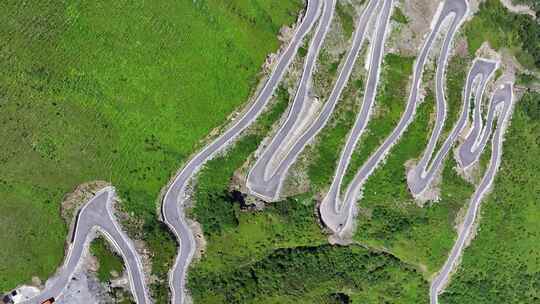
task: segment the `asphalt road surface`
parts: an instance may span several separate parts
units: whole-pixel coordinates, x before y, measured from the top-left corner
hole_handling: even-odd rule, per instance
[[[469,115],[471,96],[473,89],[473,84],[476,83],[475,104],[475,124],[477,112],[478,114],[485,87],[488,81],[493,75],[498,66],[498,62],[485,59],[477,59],[469,71],[466,83],[464,98],[460,117],[442,146],[431,165],[429,163],[442,131],[443,123],[436,123],[435,129],[431,136],[426,150],[417,165],[407,173],[407,179],[408,185],[413,196],[419,196],[426,190],[436,174],[440,170],[445,158],[451,149],[466,125]],[[444,98],[437,100],[437,116],[441,119],[445,119],[446,113],[441,113],[446,111]],[[438,98],[443,95],[437,95]],[[477,129],[476,127],[473,132]]]
[[[247,186],[251,193],[267,201],[276,201],[279,197],[280,191],[289,169],[303,150],[316,135],[324,128],[341,96],[343,90],[349,80],[365,38],[369,22],[375,14],[375,10],[379,2],[378,0],[371,0],[364,9],[357,22],[351,46],[348,52],[344,63],[340,70],[336,81],[328,100],[325,103],[320,113],[303,134],[297,139],[289,150],[284,152],[280,151],[280,144],[293,135],[294,131],[292,128],[297,122],[297,115],[289,115],[285,123],[273,139],[270,145],[265,150],[248,175]],[[272,170],[271,165],[276,162],[272,161],[281,154],[285,155],[279,164],[270,175],[267,172]],[[305,99],[299,98],[298,101],[295,97],[295,103],[304,103]]]
[[[468,12],[468,3],[464,0],[445,0],[439,14],[436,18],[436,22],[427,38],[415,65],[412,88],[405,111],[397,126],[378,149],[367,160],[356,174],[354,178],[347,188],[344,198],[341,202],[339,191],[343,174],[336,174],[330,189],[320,206],[320,212],[322,219],[326,226],[339,236],[344,236],[352,232],[356,203],[359,198],[362,187],[365,182],[399,139],[412,121],[417,107],[420,101],[419,90],[425,63],[436,39],[445,21],[449,16],[452,20],[444,40],[438,61],[436,75],[438,96],[443,94],[442,82],[446,68],[452,40]],[[370,110],[360,112],[359,121],[368,120]],[[339,167],[347,167],[349,158],[341,157]],[[376,86],[366,88],[366,95],[375,94],[369,90],[374,90]],[[363,127],[363,123],[357,123],[355,127]],[[348,156],[344,152],[341,156]]]
[[[430,291],[430,304],[438,304],[438,296],[448,282],[451,274],[456,267],[458,263],[468,239],[470,238],[480,205],[487,192],[490,188],[492,184],[500,164],[502,153],[502,148],[504,133],[509,122],[513,106],[513,83],[505,83],[494,92],[489,105],[488,118],[485,127],[482,127],[482,123],[473,122],[473,130],[468,134],[467,139],[458,150],[475,151],[470,154],[465,154],[464,158],[459,154],[460,163],[470,166],[474,162],[478,161],[478,157],[484,149],[491,132],[495,117],[498,117],[496,124],[496,130],[492,140],[492,152],[490,162],[484,176],[475,191],[470,201],[468,210],[463,222],[459,227],[458,238],[453,247],[448,258],[440,271],[431,284]],[[477,100],[476,108],[480,108],[480,100]],[[468,162],[469,157],[474,154],[472,162]],[[475,115],[474,119],[481,119],[481,115]]]
[[[164,220],[176,237],[179,243],[179,252],[169,276],[169,282],[172,294],[172,304],[181,304],[185,302],[186,296],[185,289],[187,269],[192,259],[196,246],[193,234],[184,216],[185,190],[190,180],[198,171],[202,165],[227,146],[244,130],[251,125],[264,109],[293,59],[306,34],[311,30],[317,20],[320,13],[323,0],[309,0],[304,17],[288,46],[280,57],[275,68],[254,102],[244,114],[226,131],[197,154],[185,165],[169,187],[164,197],[162,205],[162,215]]]
[[[64,291],[70,281],[91,241],[90,235],[96,230],[103,234],[106,238],[122,256],[126,267],[129,278],[132,293],[136,302],[140,304],[151,303],[145,281],[141,260],[132,243],[126,234],[122,231],[115,218],[112,208],[113,199],[115,194],[113,187],[108,187],[97,192],[93,198],[81,208],[76,218],[76,221],[65,261],[55,276],[49,279],[46,283],[45,289],[37,296],[21,303],[40,303],[52,297],[56,299],[61,299]]]
[[[482,126],[483,122],[482,113],[481,109],[482,105],[481,99],[476,99],[475,103],[473,119],[473,127],[463,143],[458,150],[458,156],[457,160],[459,165],[463,168],[467,168],[476,162],[482,153],[485,146],[491,134],[491,126],[494,120],[495,112],[489,107],[486,123],[484,127]],[[488,105],[492,108],[492,102]]]

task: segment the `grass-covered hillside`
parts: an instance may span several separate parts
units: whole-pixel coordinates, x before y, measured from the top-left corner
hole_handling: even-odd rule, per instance
[[[258,79],[261,65],[267,55],[278,48],[277,34],[282,25],[295,22],[303,1],[236,0],[232,1],[125,1],[60,1],[56,0],[24,1],[7,0],[0,3],[0,134],[2,145],[0,151],[0,243],[5,244],[0,252],[0,291],[5,291],[36,276],[45,279],[54,272],[62,260],[67,229],[60,216],[59,208],[63,195],[80,183],[98,179],[110,181],[117,188],[125,209],[144,222],[144,237],[153,253],[155,274],[164,278],[176,246],[157,222],[155,201],[160,190],[211,130],[225,122],[227,116],[247,99]]]
[[[470,247],[464,251],[463,261],[446,292],[441,297],[441,303],[447,304],[462,303],[540,303],[540,258],[538,247],[540,240],[540,169],[538,165],[540,156],[540,94],[529,89],[516,106],[503,148],[503,157],[500,170],[495,180],[493,192],[485,199],[480,215],[479,230]],[[532,69],[540,67],[540,43],[540,25],[529,16],[512,14],[503,8],[498,1],[487,1],[468,28],[467,36],[470,41],[475,41],[480,33],[498,49],[509,48],[522,64]],[[518,76],[517,84],[537,87],[538,81],[531,73]],[[533,8],[540,9],[536,1],[521,1],[522,3],[533,4]]]

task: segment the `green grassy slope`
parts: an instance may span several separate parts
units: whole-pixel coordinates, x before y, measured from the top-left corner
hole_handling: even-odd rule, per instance
[[[276,36],[281,25],[293,22],[301,5],[300,1],[237,0],[233,1],[69,1],[42,1],[2,1],[0,21],[0,136],[2,143],[0,154],[0,206],[1,244],[9,244],[0,253],[0,290],[6,290],[37,275],[44,279],[52,273],[62,260],[66,228],[59,216],[59,204],[63,195],[82,182],[97,179],[110,180],[118,189],[125,209],[144,221],[147,232],[144,236],[154,253],[157,275],[164,277],[169,259],[174,253],[175,246],[157,222],[155,201],[160,189],[187,158],[200,145],[199,141],[213,129],[224,122],[228,114],[245,101],[258,78],[257,74],[266,55],[278,47]]]
[[[415,120],[398,144],[392,150],[386,161],[370,178],[366,184],[363,199],[359,202],[360,210],[356,240],[362,243],[389,250],[403,261],[421,266],[427,278],[443,264],[456,236],[454,229],[456,215],[468,200],[474,187],[463,181],[453,170],[455,163],[450,155],[442,173],[441,198],[439,202],[420,208],[414,202],[406,187],[404,162],[420,157],[432,128],[433,94],[428,90],[425,102],[419,107]],[[528,47],[526,37],[534,37],[535,29],[527,34],[523,31],[531,26],[527,17],[514,15],[503,9],[497,1],[487,1],[475,18],[464,26],[464,32],[469,43],[471,54],[482,44],[477,39],[489,41],[497,49],[507,48],[527,64],[534,67],[534,61],[525,61],[534,57],[535,45]],[[377,103],[379,107],[368,127],[369,131],[361,140],[352,160],[352,166],[344,180],[350,180],[356,170],[387,133],[399,116],[406,99],[405,92],[398,89],[405,86],[409,75],[406,71],[408,59],[393,55],[387,55]],[[461,95],[467,70],[472,60],[471,55],[464,57],[456,56],[450,61],[447,78],[448,119],[444,129],[445,133],[449,132],[457,118],[462,102]],[[315,163],[312,168],[323,170],[324,165]],[[509,21],[514,22],[509,32],[501,30],[510,26]],[[317,182],[319,170],[315,170],[312,175]]]
[[[275,250],[262,259],[250,262],[224,273],[211,273],[192,278],[194,286],[200,286],[192,293],[199,303],[340,303],[428,303],[421,291],[427,290],[427,284],[415,270],[402,264],[398,259],[387,254],[368,250],[356,245],[348,247],[338,247],[324,245],[316,247],[300,247]],[[340,294],[349,301],[337,302],[334,297]]]
[[[396,277],[388,275],[380,286],[370,281],[370,293],[361,291],[349,283],[364,275],[361,267],[350,273],[341,267],[349,261],[358,258],[355,245],[347,249],[317,245],[322,238],[313,227],[314,193],[308,193],[271,205],[262,213],[244,213],[235,198],[228,194],[227,180],[210,200],[219,215],[228,214],[223,228],[206,234],[210,241],[206,256],[191,271],[190,283],[195,299],[200,302],[233,303],[349,303],[382,303],[420,303],[427,300],[426,283],[416,278],[419,270],[426,281],[444,262],[456,236],[454,226],[458,212],[468,201],[474,187],[461,179],[452,168],[456,165],[450,154],[442,172],[441,200],[422,208],[417,206],[406,188],[404,162],[420,157],[432,131],[434,104],[433,92],[428,90],[424,103],[418,109],[415,120],[383,164],[367,182],[360,208],[356,241],[377,248],[388,250],[401,261],[398,268],[401,275],[411,275],[407,268],[416,274],[406,281],[415,283],[396,294],[392,293]],[[458,275],[459,281],[442,300],[451,303],[467,303],[481,297],[487,290],[494,294],[481,300],[487,303],[529,303],[538,302],[538,255],[533,246],[537,244],[537,215],[536,166],[530,166],[526,179],[517,174],[521,169],[515,166],[509,174],[515,190],[505,194],[506,200],[515,200],[511,208],[501,209],[499,217],[493,220],[489,236],[480,249],[467,254],[476,254]],[[466,74],[472,60],[471,54],[481,45],[475,39],[480,35],[498,49],[507,48],[528,66],[534,67],[535,46],[526,46],[526,38],[535,35],[524,31],[530,25],[529,21],[500,10],[499,2],[488,0],[473,20],[465,25],[464,31],[470,47],[470,55],[451,59],[447,79],[448,122],[444,130],[446,134],[457,118],[462,104],[461,94]],[[385,59],[385,70],[378,100],[379,108],[371,124],[372,132],[365,137],[355,156],[359,165],[385,136],[399,117],[407,98],[404,89],[411,71],[412,59],[388,54]],[[328,184],[341,147],[355,116],[349,105],[337,107],[338,118],[334,117],[315,145],[307,150],[313,158],[307,169],[313,190],[323,190]],[[526,149],[527,157],[506,154],[504,158],[511,158],[525,167],[538,155],[536,149],[538,126],[524,128],[525,122],[512,127],[526,129],[521,139],[529,140]],[[530,117],[539,117],[540,104],[530,96],[524,107]],[[221,159],[205,174],[216,175],[228,160],[239,156],[237,148],[227,158]],[[512,221],[503,232],[508,245],[500,245],[501,222]],[[528,207],[512,219],[522,199],[527,200]],[[518,196],[515,184],[523,184],[528,190]],[[359,266],[378,261],[374,256],[366,260],[360,259]],[[201,177],[203,187],[214,179]],[[518,143],[505,142],[516,150],[521,148]],[[390,298],[381,298],[380,289],[387,291]],[[509,33],[504,30],[510,21],[514,23]],[[521,237],[519,243],[508,239]],[[510,252],[514,257],[507,261]],[[354,89],[345,94],[355,94]]]
[[[414,59],[389,53],[384,58],[380,79],[382,80],[379,85],[374,107],[374,112],[371,117],[365,132],[358,141],[356,150],[351,159],[350,164],[343,179],[342,194],[360,167],[390,133],[397,124],[405,107],[408,94],[407,87],[412,70]],[[398,16],[396,9],[393,16]]]
[[[405,179],[405,162],[420,156],[429,138],[431,127],[430,116],[434,108],[434,97],[429,89],[425,101],[419,108],[414,121],[387,159],[368,181],[365,186],[364,198],[359,202],[360,211],[355,239],[362,243],[389,250],[405,261],[422,267],[428,276],[444,261],[445,255],[451,246],[454,236],[453,228],[455,215],[473,189],[460,180],[452,169],[453,162],[449,163],[443,173],[442,201],[432,206],[421,208],[415,204],[407,189]],[[350,181],[360,166],[390,133],[402,115],[408,96],[407,86],[412,72],[413,59],[395,54],[386,54],[384,61],[382,75],[376,102],[376,109],[368,126],[368,131],[361,137],[344,181]],[[328,185],[338,157],[346,136],[354,120],[355,112],[340,113],[341,122],[332,127],[326,128],[321,134],[321,139],[314,147],[316,157],[312,159],[308,172],[313,185],[318,190],[324,190]],[[468,60],[458,57],[451,59],[448,75],[448,108],[449,114],[448,123],[450,127],[457,118],[461,103],[461,88],[463,84]]]
[[[265,55],[278,47],[275,37],[280,24],[293,22],[301,1],[238,0],[232,1],[100,1],[64,3],[50,0],[33,2],[7,1],[0,3],[0,106],[0,136],[4,144],[0,156],[0,242],[7,245],[0,253],[0,292],[38,275],[44,279],[55,270],[62,258],[66,229],[58,214],[58,204],[63,194],[82,182],[95,179],[110,180],[118,189],[126,210],[142,219],[144,231],[131,231],[147,241],[153,253],[153,273],[164,280],[177,246],[156,218],[154,200],[171,175],[201,144],[199,140],[224,121],[227,115],[247,99]],[[201,223],[208,243],[203,259],[192,267],[188,283],[196,303],[421,303],[427,302],[427,278],[442,265],[455,237],[455,217],[471,196],[474,187],[462,180],[453,169],[455,164],[450,155],[442,174],[441,201],[422,208],[416,205],[406,187],[404,162],[421,156],[433,125],[434,96],[429,90],[410,127],[382,165],[367,182],[361,204],[355,241],[368,246],[330,247],[316,220],[314,193],[307,193],[267,206],[263,212],[246,211],[239,193],[230,193],[229,184],[234,173],[254,151],[286,107],[290,98],[284,89],[278,90],[278,101],[230,151],[207,164],[199,176],[191,215]],[[504,149],[503,164],[492,195],[485,203],[479,232],[447,292],[442,297],[441,303],[534,303],[540,301],[539,208],[538,159],[540,138],[540,96],[530,93],[518,107]],[[540,27],[528,17],[508,13],[497,0],[488,0],[481,4],[479,13],[463,27],[469,47],[469,56],[452,58],[447,75],[449,118],[445,133],[458,116],[465,73],[477,48],[486,40],[497,50],[507,49],[529,68],[540,67]],[[390,54],[385,57],[377,110],[353,158],[353,170],[362,163],[394,126],[404,108],[413,59]],[[362,91],[362,77],[353,80],[329,125],[307,151],[312,157],[307,169],[313,192],[323,190],[329,183],[346,136],[353,124],[358,106],[351,99]],[[353,31],[348,6],[339,6],[336,16],[346,33]],[[165,281],[151,287],[158,304],[167,302],[167,285]],[[406,17],[397,11],[394,17],[406,25]],[[372,248],[390,251],[388,255]]]
[[[536,246],[540,241],[540,210],[538,206],[540,189],[538,159],[540,152],[540,94],[529,91],[517,105],[504,143],[502,164],[493,186],[493,191],[485,200],[481,210],[479,230],[470,247],[464,251],[463,261],[445,293],[441,297],[441,303],[461,303],[465,302],[488,303],[540,303],[540,257]],[[534,60],[538,68],[538,57],[533,50],[538,47],[538,35],[540,26],[532,24],[529,17],[514,15],[501,8],[497,1],[488,1],[483,6],[467,32],[468,40],[475,41],[479,32],[490,33],[486,38],[497,48],[508,47],[516,54],[522,63],[532,67]],[[523,51],[515,46],[524,46]]]

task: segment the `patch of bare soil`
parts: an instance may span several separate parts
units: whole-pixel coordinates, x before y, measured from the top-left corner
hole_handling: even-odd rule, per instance
[[[425,0],[407,0],[405,1],[400,1],[398,5],[399,8],[408,19],[408,24],[399,26],[399,31],[396,31],[396,34],[391,37],[390,41],[392,48],[397,50],[397,52],[404,56],[417,56],[418,51],[424,40],[425,35],[430,31],[430,24],[439,4],[439,1]]]
[[[87,202],[94,196],[96,192],[112,184],[105,181],[99,181],[93,181],[81,184],[76,187],[75,190],[65,195],[63,200],[61,204],[61,215],[65,222],[69,225],[71,224],[76,213],[79,208]]]
[[[298,170],[289,170],[289,173],[286,178],[283,187],[281,196],[288,197],[298,195],[304,193],[309,192],[311,188],[310,186],[310,182],[306,167]],[[299,160],[297,162],[305,165],[305,161],[304,163]]]
[[[437,171],[434,176],[433,180],[429,183],[427,187],[421,194],[414,196],[415,202],[417,206],[421,208],[425,206],[427,202],[437,202],[440,200],[441,192],[440,186],[442,181],[442,171],[443,165]],[[405,164],[406,171],[406,175],[408,175],[410,171],[416,168],[418,160],[408,160]]]

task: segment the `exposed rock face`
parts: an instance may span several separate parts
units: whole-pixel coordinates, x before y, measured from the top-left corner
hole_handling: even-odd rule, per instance
[[[63,304],[80,303],[84,304],[105,303],[114,303],[112,297],[110,296],[106,286],[100,282],[96,276],[96,272],[99,268],[99,264],[96,258],[88,252],[82,257],[79,265],[70,282],[66,287],[65,291],[59,299],[57,299],[57,303]]]

